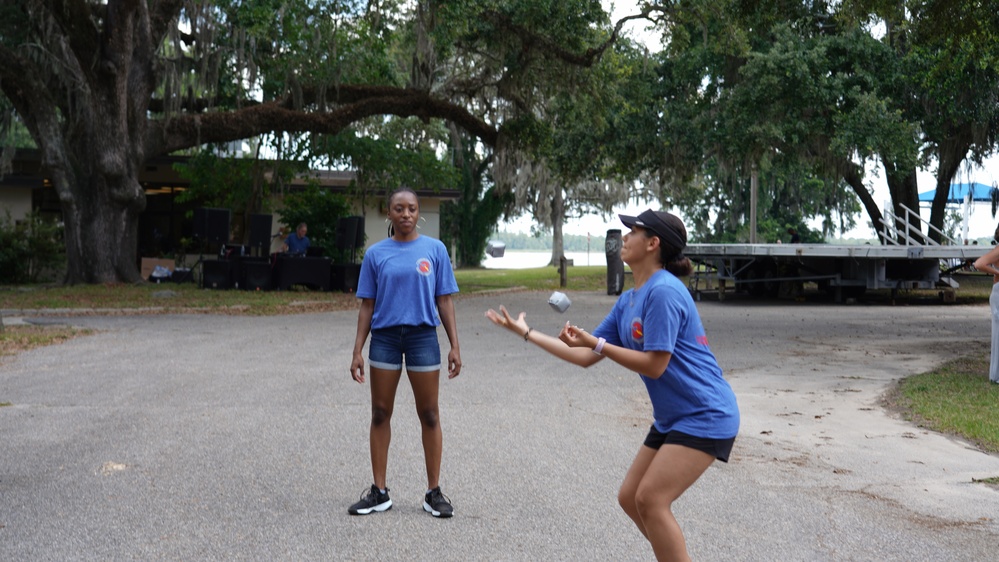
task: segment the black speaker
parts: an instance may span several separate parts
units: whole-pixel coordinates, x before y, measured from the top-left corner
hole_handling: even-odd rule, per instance
[[[335,234],[335,243],[337,249],[344,250],[359,248],[363,246],[364,240],[364,217],[360,216],[341,217],[338,221]]]
[[[193,237],[200,240],[204,240],[207,236],[208,214],[208,209],[204,208],[195,208],[193,215],[193,226],[192,231]]]
[[[249,247],[254,248],[270,248],[272,225],[272,215],[268,214],[250,214]]]
[[[198,208],[194,210],[194,216],[193,233],[194,237],[212,243],[223,244],[229,241],[230,223],[231,218],[229,209],[207,208]]]
[[[349,293],[355,293],[357,290],[361,266],[358,264],[333,264],[331,267],[331,286],[333,290],[337,290]]]
[[[231,288],[233,283],[232,276],[232,263],[228,261],[216,261],[212,260],[202,262],[203,287],[213,289],[227,289]]]
[[[261,260],[242,260],[241,265],[241,277],[240,288],[247,290],[270,290],[272,286],[272,271],[271,264],[265,259]]]

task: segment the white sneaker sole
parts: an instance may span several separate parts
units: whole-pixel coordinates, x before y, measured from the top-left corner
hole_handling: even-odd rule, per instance
[[[369,514],[373,512],[383,512],[389,510],[392,506],[392,500],[388,500],[388,501],[382,504],[377,505],[370,508],[356,510],[356,512],[351,512],[351,514],[361,515],[365,515]]]
[[[447,518],[452,517],[453,513],[444,514],[438,511],[433,510],[433,508],[426,502],[424,502],[423,507],[425,511],[431,514],[435,517],[441,518]]]

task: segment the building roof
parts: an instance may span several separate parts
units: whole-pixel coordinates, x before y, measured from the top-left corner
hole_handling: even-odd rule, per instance
[[[188,156],[167,155],[152,157],[147,160],[143,169],[139,174],[139,181],[147,191],[164,189],[169,187],[186,189],[190,182],[175,169],[173,165],[185,163],[189,160]],[[13,160],[11,173],[0,177],[0,189],[7,187],[27,187],[37,190],[51,185],[41,170],[41,155],[38,149],[18,149]],[[303,188],[310,179],[318,180],[319,185],[328,188],[335,192],[348,192],[356,176],[355,172],[348,170],[314,170],[291,180],[291,189]],[[447,199],[457,199],[460,195],[460,190],[436,190],[429,188],[413,188],[420,197],[437,197]],[[367,195],[376,196],[387,196],[387,190],[372,190]]]
[[[973,202],[991,202],[991,198],[992,186],[976,182],[971,183],[955,183],[951,184],[948,196],[947,203],[958,204],[964,203],[970,191]],[[935,195],[935,190],[932,190],[919,193],[919,201],[922,203],[932,202]]]

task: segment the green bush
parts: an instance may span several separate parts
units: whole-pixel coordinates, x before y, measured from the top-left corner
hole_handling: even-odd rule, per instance
[[[62,240],[62,224],[50,219],[46,220],[33,211],[23,219],[14,221],[8,210],[0,225],[0,283],[10,284],[33,283],[38,281],[43,274],[47,273],[51,274],[59,265],[65,262],[65,255]]]

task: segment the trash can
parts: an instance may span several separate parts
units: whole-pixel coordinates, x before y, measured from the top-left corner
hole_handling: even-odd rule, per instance
[[[621,229],[611,229],[607,231],[605,242],[605,249],[607,268],[607,295],[619,295],[623,292],[624,265],[620,255],[622,240]]]

